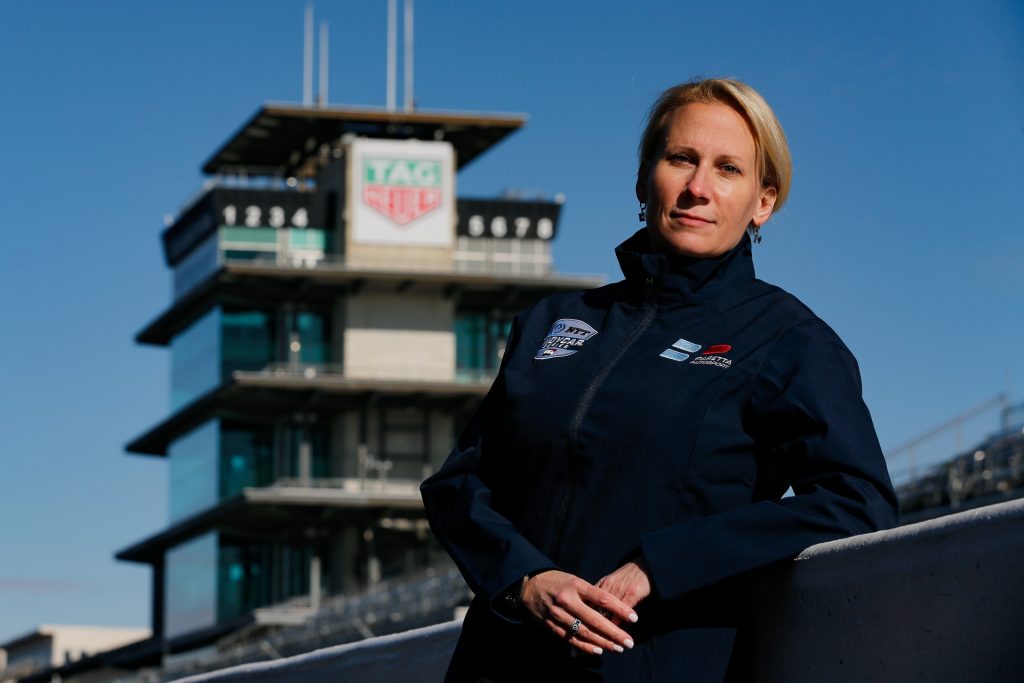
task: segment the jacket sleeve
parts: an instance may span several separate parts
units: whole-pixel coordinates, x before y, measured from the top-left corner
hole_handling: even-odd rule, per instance
[[[754,438],[760,461],[782,481],[769,486],[772,496],[725,512],[691,520],[643,535],[641,545],[658,596],[669,600],[684,597],[687,593],[792,557],[813,544],[895,526],[898,514],[897,502],[867,407],[862,400],[859,372],[855,359],[833,331],[818,319],[812,319],[793,326],[773,343],[756,377],[744,418],[744,429]],[[787,484],[793,488],[794,496],[777,499]]]
[[[489,460],[501,456],[500,436],[505,410],[505,367],[518,342],[519,324],[517,318],[513,323],[498,375],[475,415],[440,470],[423,482],[420,488],[428,520],[435,536],[455,562],[469,586],[477,596],[485,599],[495,613],[508,621],[518,621],[515,610],[510,610],[502,597],[517,586],[525,576],[558,566],[518,532],[509,520],[491,507],[493,481],[489,475],[495,468]]]

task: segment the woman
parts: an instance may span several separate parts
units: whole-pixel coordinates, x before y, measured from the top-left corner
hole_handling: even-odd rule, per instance
[[[646,226],[616,249],[625,280],[599,289],[550,297],[516,317],[500,371],[478,414],[441,470],[421,486],[427,513],[436,536],[457,563],[475,594],[446,680],[718,681],[743,676],[736,636],[742,609],[734,598],[751,572],[788,559],[812,544],[891,526],[896,522],[896,499],[861,391],[856,361],[832,330],[794,297],[754,278],[750,240],[787,198],[792,169],[781,125],[757,91],[735,80],[714,79],[672,87],[654,104],[641,143],[636,192]]]

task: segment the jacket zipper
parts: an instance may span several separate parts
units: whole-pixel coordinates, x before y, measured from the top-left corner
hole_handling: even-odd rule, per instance
[[[643,311],[640,321],[586,388],[581,397],[569,428],[567,440],[567,467],[565,488],[556,517],[555,533],[551,553],[552,557],[557,563],[557,556],[561,545],[566,518],[573,496],[573,480],[574,476],[573,455],[582,422],[598,390],[614,367],[626,352],[651,323],[656,313],[654,278],[649,276],[645,279],[645,297]]]

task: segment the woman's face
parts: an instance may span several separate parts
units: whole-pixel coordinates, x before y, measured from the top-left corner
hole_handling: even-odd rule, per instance
[[[769,218],[775,199],[775,187],[762,188],[756,176],[754,139],[744,118],[729,106],[718,103],[691,103],[678,108],[670,116],[665,129],[665,140],[649,163],[648,173],[637,182],[637,198],[647,203],[647,224],[652,243],[658,249],[696,257],[711,257],[723,254],[738,244],[747,226],[752,222],[759,226]]]

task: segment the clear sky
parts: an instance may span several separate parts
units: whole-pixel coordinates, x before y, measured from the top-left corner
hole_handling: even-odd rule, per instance
[[[1022,294],[1024,290],[1024,6],[1019,0],[756,3],[420,0],[416,6],[416,101],[421,108],[528,113],[528,125],[469,167],[459,178],[459,194],[490,197],[509,187],[567,196],[554,256],[560,271],[618,275],[611,249],[636,228],[635,145],[647,107],[662,88],[694,76],[730,75],[750,82],[770,100],[787,130],[795,160],[794,188],[787,207],[768,224],[754,257],[761,277],[794,292],[837,330],[860,360],[867,400],[885,450],[1010,387],[1016,400],[1024,398]],[[169,353],[133,344],[133,334],[170,303],[169,278],[158,243],[164,214],[172,214],[200,188],[199,165],[264,102],[301,100],[303,0],[149,2],[8,0],[0,4],[0,211],[8,254],[0,271],[4,391],[0,395],[0,643],[46,622],[148,626],[150,570],[113,560],[114,552],[162,528],[167,520],[165,460],[123,454],[123,445],[164,416],[168,406]],[[386,0],[317,0],[316,16],[330,21],[330,101],[335,104],[384,105]],[[965,426],[963,449],[998,425],[992,412]],[[953,452],[952,435],[931,445],[932,457]]]

